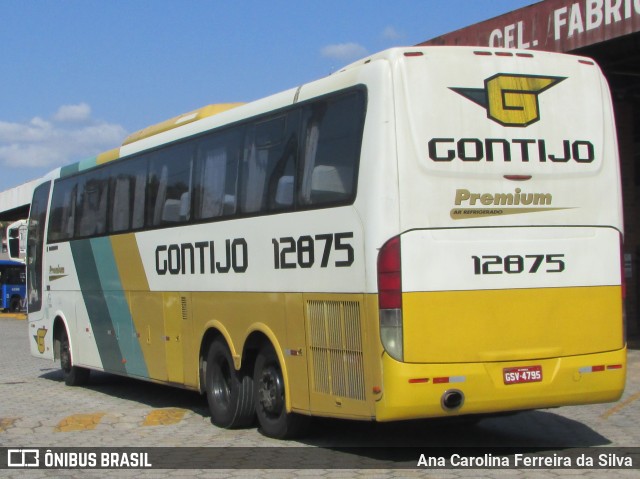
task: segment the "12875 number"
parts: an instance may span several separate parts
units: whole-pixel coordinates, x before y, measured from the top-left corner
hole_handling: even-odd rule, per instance
[[[525,273],[534,274],[539,272],[552,273],[562,273],[565,269],[564,254],[536,254],[534,255],[509,255],[504,257],[495,255],[472,256],[475,275],[504,274],[516,274]]]
[[[280,269],[310,268],[319,262],[320,268],[326,268],[330,266],[341,267],[350,267],[354,261],[354,249],[351,242],[354,235],[351,231],[331,234],[304,235],[297,238],[289,237],[273,238],[274,268]]]

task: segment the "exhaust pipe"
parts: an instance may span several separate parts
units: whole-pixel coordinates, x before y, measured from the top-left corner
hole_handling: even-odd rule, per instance
[[[442,396],[441,401],[441,405],[444,410],[449,411],[455,411],[461,408],[464,403],[464,395],[462,391],[455,389],[447,390]]]

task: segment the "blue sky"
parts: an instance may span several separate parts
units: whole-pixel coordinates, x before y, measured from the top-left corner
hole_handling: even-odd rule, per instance
[[[320,1],[262,0],[231,1],[197,0],[39,0],[0,0],[0,192],[39,177],[56,167],[84,159],[118,146],[129,133],[208,104],[254,100],[327,75],[359,58],[393,46],[411,45],[536,2],[532,0],[324,0]]]

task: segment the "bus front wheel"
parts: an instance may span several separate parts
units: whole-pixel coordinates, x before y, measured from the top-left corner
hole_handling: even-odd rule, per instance
[[[68,336],[66,330],[63,329],[62,336],[60,340],[60,362],[64,380],[66,385],[71,386],[79,386],[87,383],[90,375],[90,370],[73,365]]]
[[[207,357],[205,382],[207,398],[211,415],[211,420],[216,426],[229,429],[247,427],[253,423],[255,415],[253,400],[253,381],[251,376],[235,370],[232,357],[228,347],[221,339],[215,339],[209,348]]]
[[[272,347],[269,345],[262,348],[257,357],[254,373],[255,393],[255,406],[261,432],[267,436],[279,439],[293,438],[302,434],[308,425],[310,417],[286,412],[285,389],[282,371],[276,354]]]

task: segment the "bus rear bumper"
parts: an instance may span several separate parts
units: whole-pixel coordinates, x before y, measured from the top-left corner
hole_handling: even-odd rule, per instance
[[[397,362],[385,354],[383,358],[383,389],[381,397],[376,403],[376,421],[387,421],[473,414],[480,414],[616,401],[623,394],[626,371],[626,348],[614,351],[594,354],[547,359],[506,362],[443,364],[413,364]],[[450,398],[449,407],[443,404],[445,396]]]

